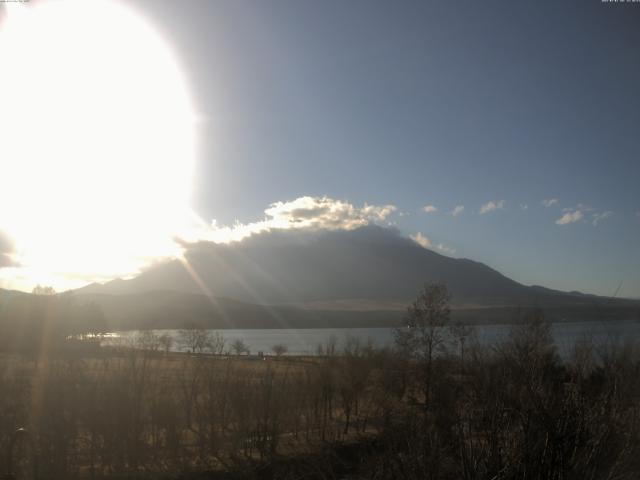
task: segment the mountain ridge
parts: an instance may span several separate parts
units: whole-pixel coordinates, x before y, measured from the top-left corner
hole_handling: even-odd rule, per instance
[[[526,286],[511,279],[487,265],[470,259],[448,257],[424,248],[392,229],[368,225],[355,230],[312,233],[294,233],[271,232],[260,234],[234,244],[216,244],[209,242],[198,242],[185,245],[184,262],[174,260],[157,263],[130,280],[117,279],[105,284],[94,284],[78,289],[76,293],[138,293],[155,290],[174,290],[231,298],[256,304],[302,304],[311,302],[347,299],[362,299],[398,301],[412,300],[424,282],[442,281],[450,288],[453,304],[475,304],[508,305],[545,301],[549,297],[580,301],[592,295],[574,292],[564,292],[540,286]]]
[[[423,248],[394,229],[368,225],[351,231],[310,232],[282,231],[262,233],[232,244],[201,242],[185,244],[184,259],[161,262],[149,268],[133,279],[120,279],[104,284],[92,284],[77,290],[76,294],[100,303],[120,325],[126,325],[126,315],[135,324],[155,325],[174,325],[192,322],[225,327],[224,317],[239,328],[276,328],[279,321],[298,327],[311,326],[398,325],[407,304],[413,300],[424,283],[440,281],[447,285],[452,295],[452,315],[464,321],[487,323],[508,321],[522,308],[544,307],[556,320],[591,317],[594,305],[605,304],[624,317],[640,303],[631,300],[615,299],[576,292],[564,292],[535,285],[527,286],[510,279],[491,267],[470,259],[454,259]],[[111,299],[100,295],[115,295]]]

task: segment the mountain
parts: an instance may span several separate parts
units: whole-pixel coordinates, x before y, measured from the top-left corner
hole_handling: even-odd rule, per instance
[[[204,242],[185,244],[184,260],[174,260],[155,264],[134,278],[127,280],[118,279],[104,284],[93,284],[75,291],[82,294],[93,293],[128,294],[163,290],[230,298],[240,301],[264,305],[286,304],[301,305],[353,300],[404,304],[414,298],[424,282],[440,281],[447,285],[452,295],[452,304],[460,306],[503,306],[542,305],[592,302],[594,297],[576,292],[562,292],[538,286],[526,286],[512,280],[484,264],[466,259],[451,258],[423,248],[394,229],[377,226],[367,226],[355,230],[314,232],[289,230],[266,232],[229,245]]]
[[[100,304],[119,325],[128,321],[143,325],[172,326],[194,322],[210,325],[248,328],[285,326],[372,325],[392,324],[398,321],[406,304],[412,300],[425,282],[440,281],[447,285],[451,293],[454,312],[460,318],[484,321],[508,321],[518,309],[536,306],[552,311],[557,319],[584,318],[594,312],[593,307],[620,309],[638,308],[638,302],[598,297],[577,292],[562,292],[538,286],[526,286],[512,280],[484,264],[470,260],[451,258],[423,248],[394,229],[368,225],[352,231],[273,231],[251,236],[243,241],[227,244],[204,242],[185,244],[184,259],[162,262],[152,266],[133,279],[89,285],[74,292]]]

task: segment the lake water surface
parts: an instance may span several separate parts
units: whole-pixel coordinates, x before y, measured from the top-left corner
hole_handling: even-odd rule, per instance
[[[288,348],[288,355],[315,355],[319,344],[336,343],[339,352],[349,337],[354,337],[363,342],[370,342],[377,347],[392,346],[394,338],[394,328],[358,328],[344,329],[327,328],[323,329],[238,329],[210,330],[210,332],[222,334],[228,348],[235,339],[242,339],[253,355],[258,352],[271,353],[273,345],[282,344]],[[569,322],[552,324],[552,333],[558,349],[562,355],[567,355],[578,340],[592,339],[595,345],[604,345],[640,340],[640,323],[632,320],[625,320],[602,322]],[[495,345],[507,339],[512,325],[499,324],[475,326],[475,334],[479,343],[485,345]],[[108,345],[119,342],[132,343],[140,335],[140,331],[122,331],[105,340]],[[174,339],[172,351],[185,351],[180,342],[180,330],[153,330],[156,335],[168,334]]]

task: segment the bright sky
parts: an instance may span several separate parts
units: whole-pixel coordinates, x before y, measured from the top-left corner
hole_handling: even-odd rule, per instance
[[[206,227],[215,218],[219,227],[241,221],[246,231],[276,226],[298,202],[329,202],[333,210],[356,209],[356,217],[396,225],[403,233],[442,253],[482,261],[522,283],[611,295],[622,282],[619,295],[640,297],[640,160],[640,54],[639,3],[473,1],[440,2],[332,1],[209,1],[141,0],[127,3],[170,53],[155,66],[177,68],[180,86],[160,84],[157,95],[186,88],[195,119],[186,120],[195,130],[195,186],[190,205]],[[157,139],[176,138],[159,133],[172,129],[161,122],[145,132]],[[170,167],[161,178],[180,188]],[[127,216],[127,226],[148,212],[150,208]],[[5,281],[18,270],[4,267],[0,272]],[[6,200],[0,207],[0,230],[8,208]],[[98,64],[108,57],[95,54],[90,60]],[[85,212],[91,226],[97,223],[89,210]],[[157,70],[143,74],[166,79]],[[156,246],[159,253],[170,253],[164,244]],[[108,27],[112,39],[120,29]],[[104,68],[119,68],[110,59]],[[0,233],[0,248],[9,242]],[[110,241],[124,238],[117,230]],[[108,186],[118,179],[104,178]]]

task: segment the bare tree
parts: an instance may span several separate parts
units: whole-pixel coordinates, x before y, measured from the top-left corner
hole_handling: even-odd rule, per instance
[[[319,356],[323,356],[332,357],[336,355],[337,351],[337,337],[332,334],[328,336],[324,344],[319,343],[316,348],[316,354]]]
[[[226,343],[226,339],[224,338],[223,334],[219,332],[214,333],[209,335],[209,343],[208,347],[211,352],[216,355],[221,355],[224,351]]]
[[[238,356],[244,353],[249,353],[249,349],[247,345],[244,341],[244,340],[239,338],[239,339],[234,340],[231,344],[231,348],[234,352]]]
[[[211,341],[211,335],[208,330],[201,328],[194,328],[190,329],[185,329],[181,330],[179,335],[181,346],[191,353],[203,353],[210,349]]]
[[[139,333],[135,338],[135,346],[140,349],[152,352],[158,351],[162,344],[159,336],[153,333],[153,331],[146,330]]]
[[[272,346],[272,350],[278,358],[279,357],[280,357],[288,352],[288,347],[284,344],[277,344]]]
[[[171,336],[167,334],[163,334],[158,339],[161,346],[165,352],[166,353],[168,353],[173,345],[174,340]]]
[[[438,350],[444,350],[446,337],[444,329],[450,322],[450,309],[449,305],[450,295],[445,285],[440,283],[434,283],[425,285],[418,295],[415,301],[408,307],[405,328],[397,329],[395,333],[396,344],[402,353],[416,360],[421,367],[422,375],[422,386],[425,399],[425,404],[429,402],[431,389],[433,358]]]
[[[449,332],[453,340],[454,344],[459,347],[460,357],[461,363],[464,369],[464,364],[465,346],[470,337],[471,337],[475,334],[475,330],[473,326],[461,323],[462,322],[457,322],[452,324],[449,328]]]

